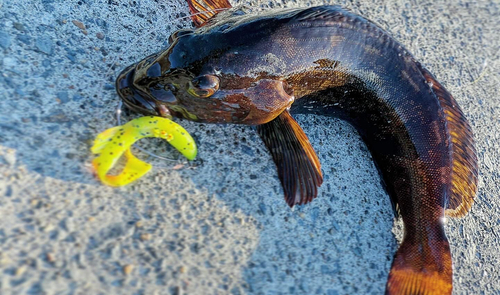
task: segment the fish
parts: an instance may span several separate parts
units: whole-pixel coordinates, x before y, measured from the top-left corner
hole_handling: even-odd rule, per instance
[[[125,68],[116,79],[117,94],[130,109],[146,114],[177,117],[205,123],[226,123],[254,125],[275,162],[287,204],[292,207],[309,203],[316,197],[323,180],[320,161],[305,133],[291,114],[315,114],[343,119],[356,128],[371,154],[391,201],[395,216],[403,219],[404,237],[394,257],[388,277],[385,294],[451,294],[453,270],[450,246],[444,231],[444,217],[463,217],[470,209],[476,196],[478,171],[476,150],[471,127],[456,100],[414,56],[379,26],[363,17],[338,6],[324,6],[288,9],[258,13],[247,12],[244,8],[232,7],[227,0],[187,0],[196,28],[176,31],[169,37],[169,47]]]

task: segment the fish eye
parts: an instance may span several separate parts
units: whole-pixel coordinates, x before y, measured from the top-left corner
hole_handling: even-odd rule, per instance
[[[218,77],[213,75],[203,75],[195,78],[189,83],[189,87],[188,91],[191,95],[203,98],[206,98],[211,96],[218,91],[219,87],[219,82],[220,82]]]

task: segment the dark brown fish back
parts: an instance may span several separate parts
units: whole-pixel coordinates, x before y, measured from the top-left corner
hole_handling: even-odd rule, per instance
[[[473,134],[471,128],[462,111],[453,97],[435,78],[430,72],[418,64],[427,82],[431,84],[434,92],[438,98],[443,109],[447,123],[452,144],[452,165],[451,188],[449,199],[445,213],[449,216],[454,217],[462,217],[469,211],[474,201],[477,189],[477,180],[478,172],[476,151],[474,145]]]

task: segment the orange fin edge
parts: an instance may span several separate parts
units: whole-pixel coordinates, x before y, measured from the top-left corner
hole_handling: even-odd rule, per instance
[[[435,241],[430,245],[418,245],[418,243],[412,243],[410,239],[405,238],[399,248],[395,256],[389,275],[385,295],[452,295],[452,265],[451,254],[448,241],[445,238],[439,241]],[[432,254],[424,252],[432,252]]]
[[[452,159],[451,192],[445,214],[451,217],[461,217],[467,214],[473,203],[477,192],[478,170],[477,155],[475,150],[472,130],[465,116],[452,95],[435,78],[431,73],[419,64],[420,69],[427,82],[432,85],[433,91],[438,98],[441,106],[443,109],[450,133],[452,145]]]
[[[308,203],[312,201],[317,195],[318,187],[322,184],[323,180],[320,161],[303,130],[293,118],[288,111],[285,111],[273,120],[265,124],[257,126],[257,131],[270,152],[277,167],[279,178],[282,184],[287,204],[291,207]]]

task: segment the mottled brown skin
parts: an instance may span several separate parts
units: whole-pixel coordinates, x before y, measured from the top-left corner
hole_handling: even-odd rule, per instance
[[[395,211],[402,216],[405,228],[404,238],[394,260],[389,277],[386,294],[452,294],[452,265],[450,251],[442,221],[446,213],[451,216],[462,216],[469,210],[475,194],[477,179],[477,162],[470,127],[453,97],[403,47],[377,26],[361,17],[331,5],[256,16],[243,16],[234,12],[222,13],[197,30],[174,34],[169,48],[126,69],[117,80],[118,93],[129,107],[144,113],[176,116],[202,122],[258,125],[259,133],[270,150],[276,163],[287,201],[291,205],[307,203],[315,197],[322,180],[319,161],[302,130],[288,113],[289,106],[291,113],[312,113],[343,118],[355,126],[368,147],[381,174]]]

